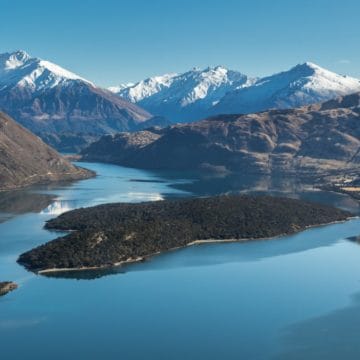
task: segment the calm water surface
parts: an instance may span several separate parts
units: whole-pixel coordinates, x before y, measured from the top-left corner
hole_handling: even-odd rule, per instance
[[[222,192],[251,190],[257,193],[282,194],[331,204],[359,213],[358,204],[347,197],[330,193],[315,192],[306,186],[282,179],[253,178],[236,176],[199,178],[194,174],[157,173],[99,164],[82,164],[98,172],[98,177],[73,184],[62,184],[0,194],[0,280],[14,280],[20,285],[19,289],[0,299],[0,347],[1,359],[182,359],[360,359],[360,246],[345,238],[360,234],[360,220],[354,219],[345,223],[321,227],[283,238],[239,244],[212,244],[192,247],[158,256],[144,263],[96,273],[62,274],[62,278],[37,276],[25,270],[15,262],[19,254],[59,235],[43,230],[44,221],[66,210],[108,202],[158,200],[169,197],[213,194]]]

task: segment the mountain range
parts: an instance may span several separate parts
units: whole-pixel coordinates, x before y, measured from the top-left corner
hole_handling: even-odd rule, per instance
[[[64,152],[77,152],[105,134],[140,130],[155,126],[163,127],[173,123],[190,122],[219,114],[245,114],[272,109],[283,109],[312,104],[360,91],[360,83],[357,79],[336,74],[311,63],[298,65],[287,71],[263,78],[253,78],[233,70],[229,70],[222,66],[195,69],[179,74],[168,74],[147,79],[135,84],[130,84],[108,89],[101,88],[90,81],[51,62],[30,56],[24,51],[17,51],[10,53],[0,54],[0,110],[6,112],[22,125],[39,136],[50,145]]]
[[[357,168],[360,162],[360,93],[355,93],[319,104],[300,107],[295,109],[273,110],[245,115],[219,115],[200,121],[187,124],[178,124],[162,129],[152,129],[131,133],[122,133],[112,136],[105,136],[82,151],[83,160],[109,162],[126,166],[153,169],[203,169],[249,173],[274,174],[284,173],[311,176]]]
[[[209,110],[222,98],[228,93],[236,89],[248,86],[254,83],[255,79],[250,78],[237,71],[229,70],[221,66],[209,67],[203,70],[195,69],[189,71],[181,74],[166,74],[162,76],[156,76],[127,86],[111,87],[109,89],[130,102],[137,104],[143,108],[154,114],[164,116],[174,122],[187,122],[201,119],[207,115]]]
[[[135,129],[144,122],[152,117],[148,112],[102,88],[96,86],[91,82],[48,61],[32,57],[23,51],[0,54],[0,109],[7,113],[28,129],[35,133],[48,139],[54,135],[68,138],[68,134],[76,140],[76,134],[80,134],[80,139],[85,135],[97,136],[104,134]]]
[[[360,91],[360,80],[351,77],[339,75],[310,62],[297,65],[289,70],[273,75],[261,78],[251,78],[239,72],[230,70],[220,66],[202,70],[196,69],[180,74],[167,74],[146,79],[137,83],[108,88],[125,99],[140,106],[153,114],[165,116],[174,122],[188,122],[202,119],[210,115],[223,114],[247,114],[272,109],[286,109],[316,103]]]

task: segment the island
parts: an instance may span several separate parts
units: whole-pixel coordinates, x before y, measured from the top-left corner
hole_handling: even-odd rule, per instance
[[[18,287],[16,283],[8,281],[4,281],[6,282],[0,282],[0,296],[3,296],[10,292],[14,290]]]
[[[123,203],[107,204],[70,211],[46,222],[45,229],[70,232],[66,235],[58,238],[20,255],[18,262],[31,271],[42,274],[52,272],[106,268],[143,260],[153,255],[191,245],[214,242],[246,241],[271,238],[276,236],[292,234],[312,226],[348,220],[352,215],[348,212],[328,206],[294,199],[267,196],[221,195],[212,197],[200,198],[172,199],[156,202],[149,202],[137,204]]]

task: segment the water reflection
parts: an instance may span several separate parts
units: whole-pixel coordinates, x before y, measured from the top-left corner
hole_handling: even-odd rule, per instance
[[[316,317],[306,321],[298,323],[288,328],[283,332],[282,345],[284,348],[282,352],[272,358],[275,360],[283,360],[287,359],[300,360],[305,359],[312,360],[325,359],[332,360],[343,359],[352,360],[350,359],[358,360],[360,352],[360,344],[359,340],[360,334],[360,292],[352,296],[352,301],[350,305],[344,308],[334,311],[322,316]]]
[[[318,190],[310,179],[285,176],[280,175],[276,176],[252,175],[242,174],[203,174],[198,172],[178,173],[163,172],[161,175],[170,180],[180,176],[186,180],[172,184],[171,187],[201,196],[229,193],[243,193],[278,196],[283,196],[306,200],[330,205],[353,212],[355,214],[360,214],[360,204],[346,195],[323,191]]]
[[[35,193],[28,190],[19,190],[13,191],[0,192],[0,223],[7,220],[18,214],[33,213],[39,212],[46,207],[49,206],[55,197],[56,195]]]
[[[294,193],[303,190],[310,190],[314,188],[311,182],[309,182],[305,179],[301,179],[296,177],[282,176],[281,174],[278,176],[273,176],[249,174],[240,173],[220,174],[206,174],[199,172],[176,173],[162,172],[162,176],[170,179],[178,177],[191,180],[191,181],[179,183],[172,185],[176,188],[197,193],[203,195],[208,195],[220,193],[225,193],[231,191],[256,191],[263,192],[276,191],[286,193]]]

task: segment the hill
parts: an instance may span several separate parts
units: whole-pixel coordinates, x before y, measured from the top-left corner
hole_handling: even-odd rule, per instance
[[[5,190],[17,188],[38,183],[43,183],[53,181],[83,179],[95,175],[91,172],[73,165],[62,157],[54,150],[47,145],[39,138],[18,124],[12,119],[4,113],[0,113],[0,190]]]
[[[184,169],[213,168],[248,173],[274,174],[278,173],[301,174],[312,176],[333,171],[341,171],[348,168],[358,168],[360,160],[360,100],[360,94],[356,93],[323,103],[289,110],[274,110],[246,115],[220,115],[189,124],[179,124],[159,130],[149,129],[145,131],[132,133],[122,133],[112,136],[106,136],[82,151],[83,160],[109,162],[126,166],[153,169]]]

